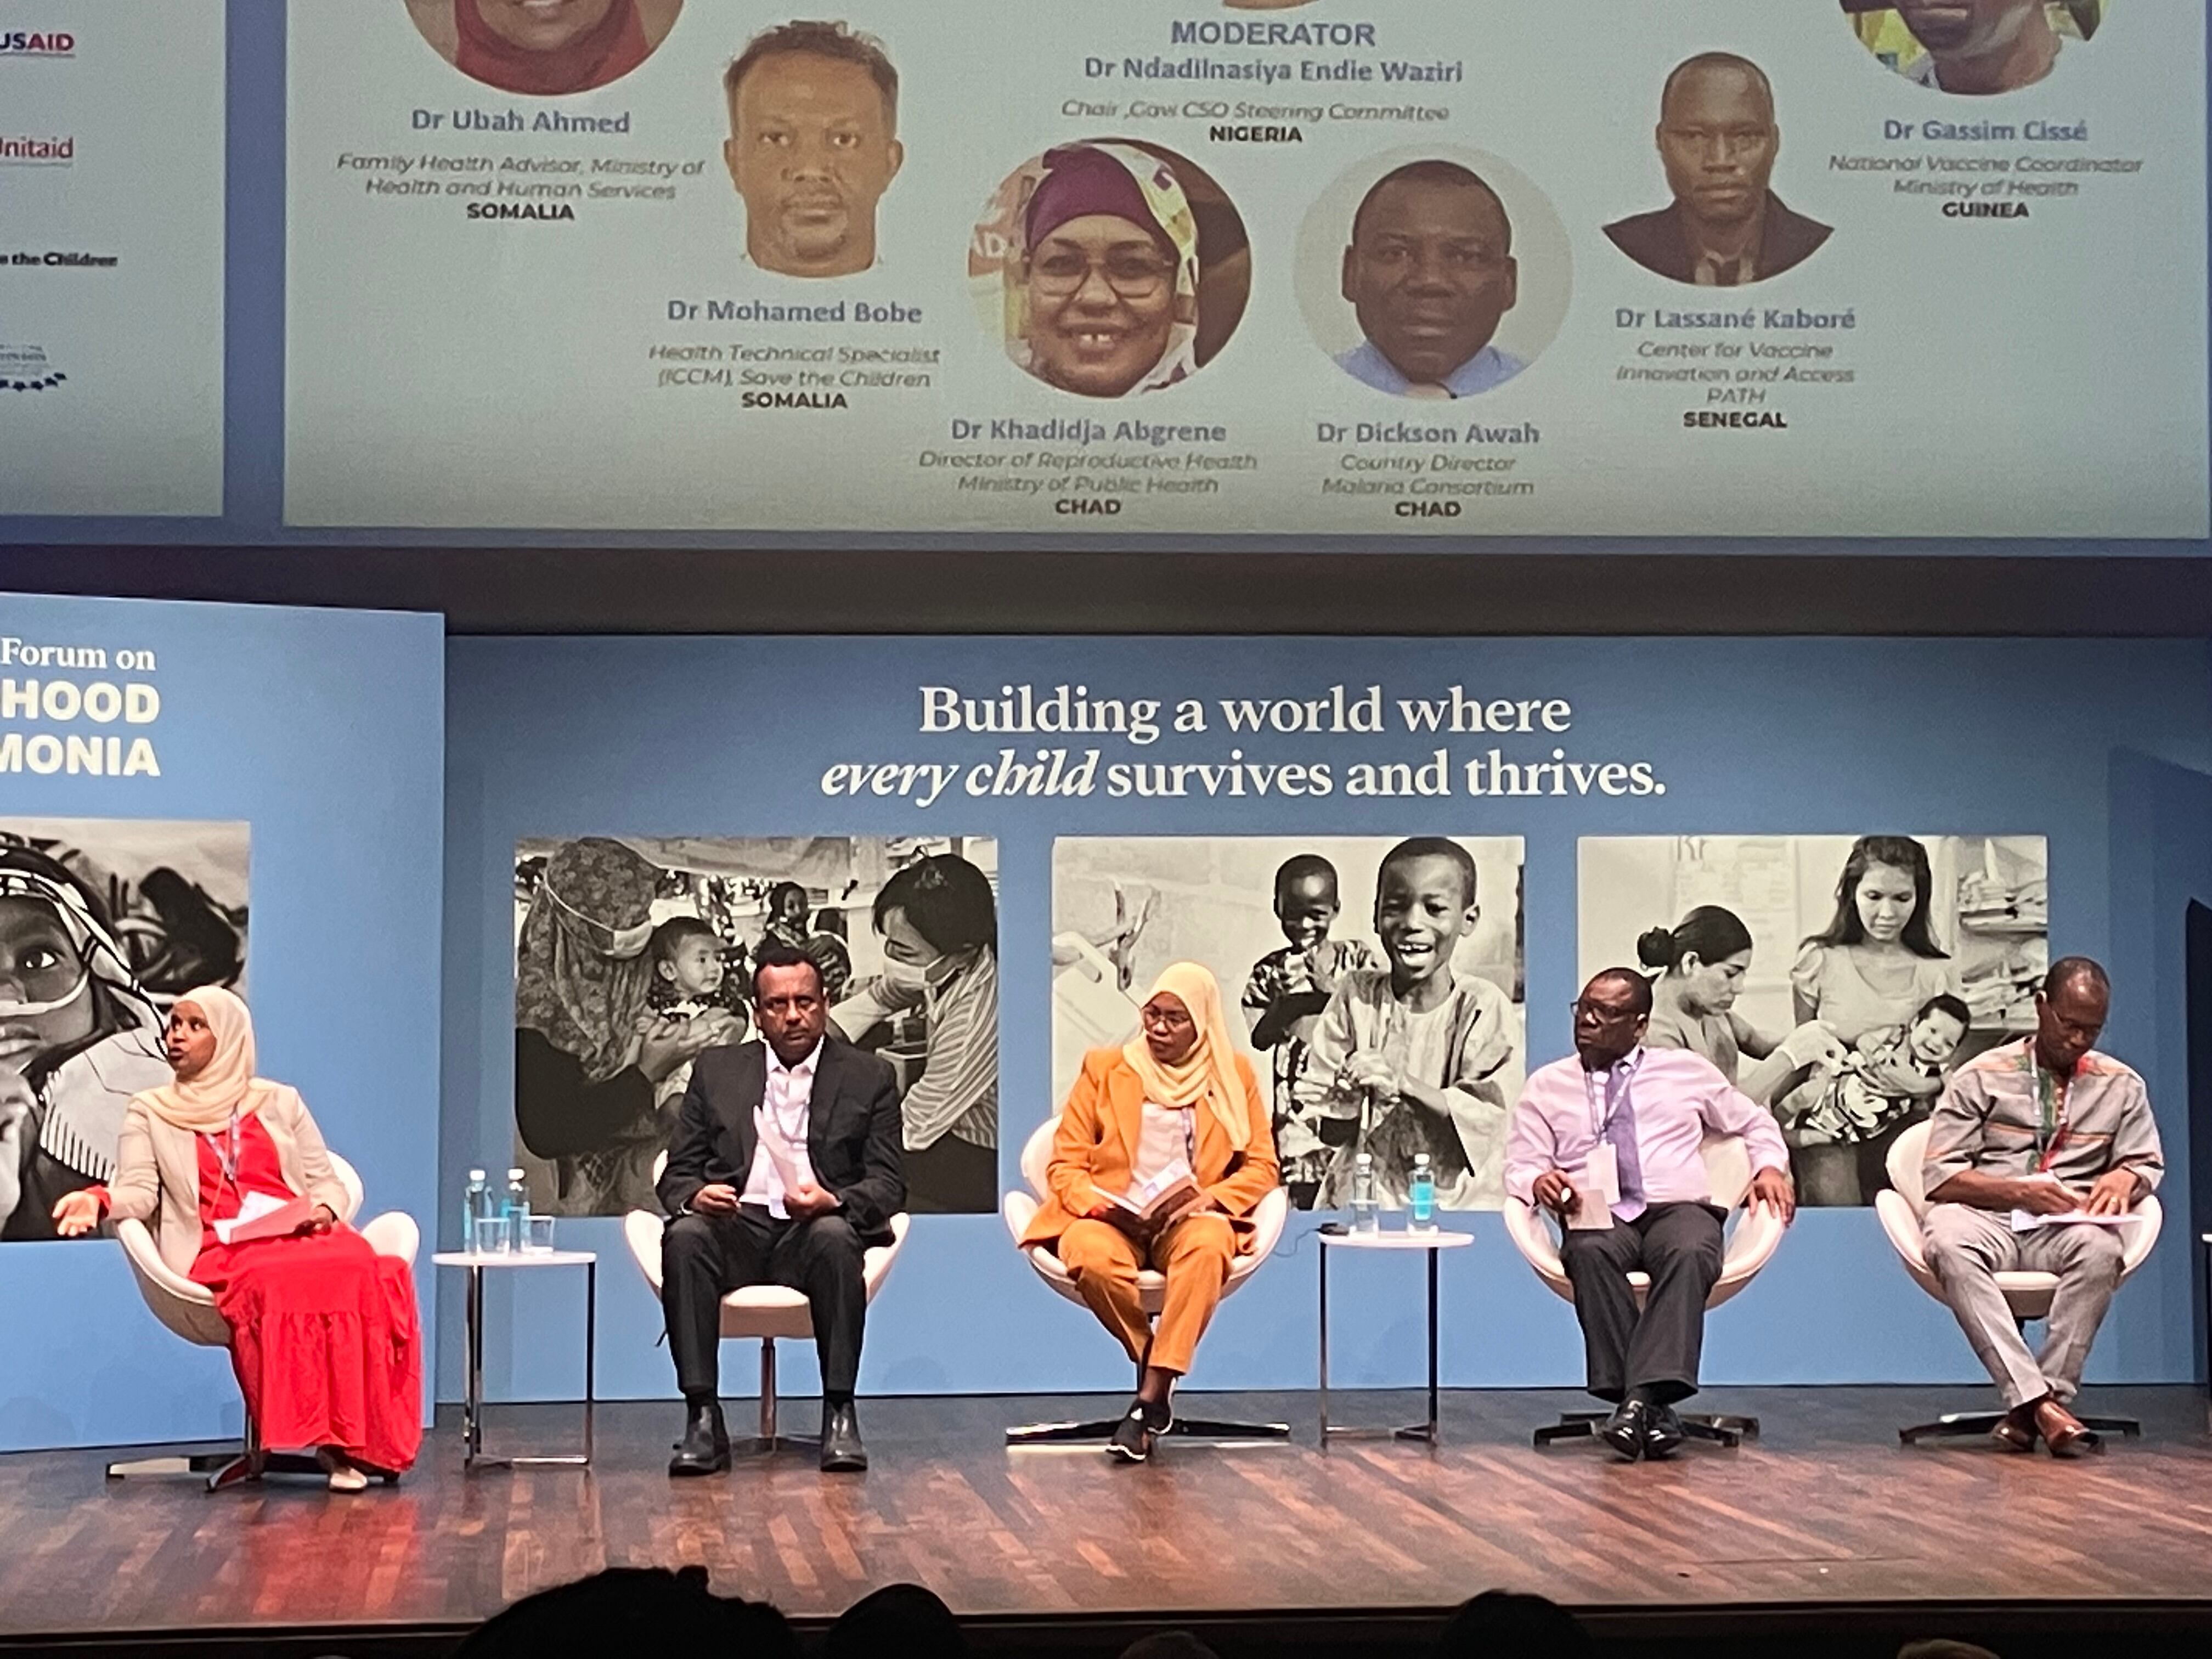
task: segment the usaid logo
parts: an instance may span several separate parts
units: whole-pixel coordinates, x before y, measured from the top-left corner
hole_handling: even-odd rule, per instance
[[[70,58],[75,56],[76,43],[75,35],[67,32],[11,30],[0,32],[0,56],[24,58]]]

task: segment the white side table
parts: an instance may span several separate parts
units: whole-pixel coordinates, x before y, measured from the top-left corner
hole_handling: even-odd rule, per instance
[[[467,1359],[465,1400],[465,1468],[471,1471],[478,1468],[588,1467],[592,1461],[595,1393],[596,1253],[556,1250],[483,1255],[469,1252],[439,1252],[431,1258],[436,1267],[465,1269],[469,1273],[466,1307]],[[585,1340],[585,1393],[583,1405],[583,1450],[580,1455],[536,1455],[489,1458],[482,1455],[483,1418],[483,1285],[486,1272],[532,1270],[582,1266],[586,1273]]]
[[[1423,1231],[1392,1231],[1365,1234],[1316,1232],[1321,1248],[1318,1269],[1320,1315],[1319,1374],[1320,1436],[1324,1448],[1331,1437],[1391,1437],[1435,1443],[1438,1437],[1438,1260],[1442,1251],[1471,1245],[1474,1241],[1469,1234],[1434,1230]],[[1330,1255],[1336,1250],[1425,1253],[1427,1278],[1427,1415],[1425,1422],[1398,1429],[1333,1426],[1328,1420],[1329,1381],[1328,1276]]]

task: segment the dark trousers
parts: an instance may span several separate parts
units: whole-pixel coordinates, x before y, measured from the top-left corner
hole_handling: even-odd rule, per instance
[[[687,1398],[717,1393],[721,1299],[730,1290],[775,1284],[798,1291],[808,1297],[825,1394],[849,1395],[855,1391],[866,1305],[861,1241],[843,1217],[830,1214],[805,1220],[777,1220],[763,1210],[745,1208],[732,1215],[689,1214],[669,1222],[664,1235],[662,1303],[679,1389]]]
[[[1602,1230],[1567,1231],[1561,1245],[1563,1266],[1574,1287],[1577,1314],[1585,1337],[1588,1392],[1617,1404],[1632,1390],[1660,1403],[1672,1403],[1696,1392],[1706,1299],[1720,1275],[1723,1259],[1723,1214],[1708,1204],[1684,1202],[1652,1206],[1632,1221]],[[1646,1272],[1652,1282],[1641,1315],[1626,1274],[1633,1269]]]
[[[998,1152],[994,1147],[981,1147],[947,1133],[927,1150],[906,1150],[902,1161],[908,1213],[994,1213],[999,1206]]]

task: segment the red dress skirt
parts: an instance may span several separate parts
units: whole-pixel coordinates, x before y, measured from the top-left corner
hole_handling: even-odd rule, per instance
[[[217,1309],[231,1328],[234,1371],[264,1446],[278,1450],[335,1445],[362,1466],[397,1473],[412,1466],[421,1442],[422,1376],[416,1299],[408,1264],[377,1255],[360,1234],[342,1224],[329,1232],[229,1245],[217,1241],[211,1223],[236,1216],[247,1193],[292,1199],[274,1143],[256,1117],[241,1124],[236,1170],[227,1171],[215,1137],[199,1137],[202,1246],[189,1276],[215,1293]]]

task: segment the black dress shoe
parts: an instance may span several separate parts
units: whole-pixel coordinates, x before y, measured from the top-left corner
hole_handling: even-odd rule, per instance
[[[1596,1435],[1625,1461],[1635,1462],[1644,1455],[1650,1418],[1648,1407],[1642,1401],[1628,1400],[1619,1404],[1599,1427]]]
[[[1670,1455],[1683,1443],[1684,1430],[1679,1416],[1671,1405],[1657,1404],[1648,1407],[1644,1431],[1644,1451],[1646,1458],[1661,1459]]]
[[[834,1406],[825,1404],[821,1439],[820,1468],[825,1473],[854,1473],[866,1471],[869,1461],[859,1429],[855,1404],[849,1401]]]
[[[689,1407],[684,1433],[668,1467],[671,1477],[702,1476],[727,1471],[731,1465],[730,1444],[718,1401]]]

